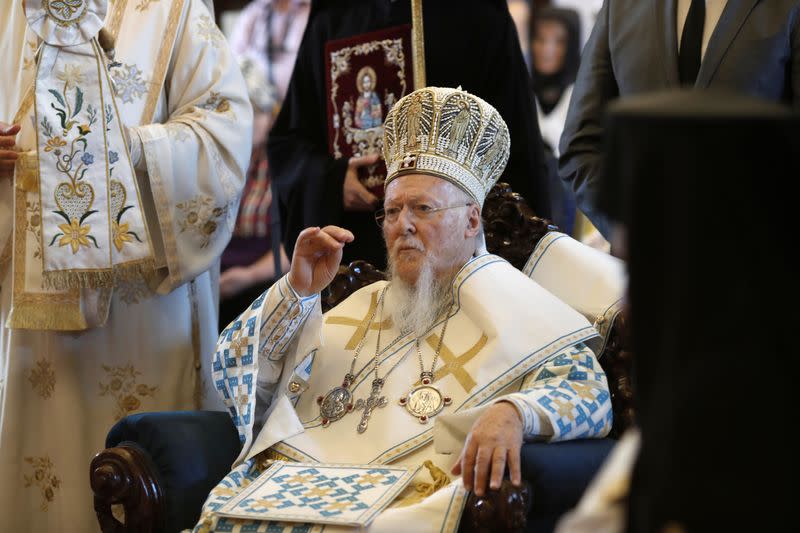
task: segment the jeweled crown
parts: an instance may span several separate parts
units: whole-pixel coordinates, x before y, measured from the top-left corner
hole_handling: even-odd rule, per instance
[[[383,153],[387,168],[386,187],[394,179],[405,174],[417,173],[430,174],[446,179],[463,189],[481,205],[489,191],[502,173],[509,159],[510,139],[507,126],[495,108],[480,98],[460,89],[428,87],[413,92],[399,100],[388,113],[384,125]]]

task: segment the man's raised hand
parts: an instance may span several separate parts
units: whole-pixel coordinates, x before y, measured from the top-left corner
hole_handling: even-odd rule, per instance
[[[16,136],[20,129],[19,124],[10,125],[0,121],[0,179],[13,177],[14,167],[18,156],[18,152],[16,148]]]
[[[299,234],[294,250],[288,277],[288,281],[297,293],[304,297],[321,291],[332,281],[337,272],[342,256],[344,244],[354,241],[354,235],[348,230],[335,226],[327,226],[323,228],[315,227],[307,228]]]

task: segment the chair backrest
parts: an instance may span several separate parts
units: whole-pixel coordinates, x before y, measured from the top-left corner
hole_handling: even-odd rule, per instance
[[[523,197],[512,191],[509,185],[501,182],[496,184],[487,196],[483,210],[484,228],[487,250],[505,259],[521,271],[539,242],[547,233],[559,229],[549,221],[536,216]],[[632,359],[626,343],[624,313],[619,313],[606,328],[607,336],[603,351],[598,356],[601,365],[606,373],[611,393],[614,421],[611,436],[618,436],[633,423],[634,416],[630,375]],[[329,310],[359,289],[377,281],[386,279],[386,274],[365,261],[355,261],[347,265],[342,265],[332,283],[322,293],[323,312]]]

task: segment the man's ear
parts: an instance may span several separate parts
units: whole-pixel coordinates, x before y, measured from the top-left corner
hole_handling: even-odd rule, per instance
[[[476,204],[471,204],[468,209],[467,227],[465,233],[465,237],[469,238],[473,238],[477,236],[480,230],[481,222],[481,214],[480,207]]]

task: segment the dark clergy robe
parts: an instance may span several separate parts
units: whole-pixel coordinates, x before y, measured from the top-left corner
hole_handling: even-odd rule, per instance
[[[314,3],[284,104],[269,137],[268,156],[282,227],[282,238],[290,257],[298,234],[304,227],[336,224],[352,230],[357,240],[344,248],[344,262],[363,258],[381,268],[385,266],[385,248],[372,212],[345,212],[343,206],[343,184],[348,159],[336,160],[328,153],[326,76],[324,48],[326,42],[411,23],[411,0],[319,0]],[[543,148],[530,90],[529,78],[514,25],[508,12],[506,0],[427,0],[423,4],[427,85],[431,86],[460,87],[492,104],[506,121],[511,135],[511,154],[509,163],[501,179],[526,198],[539,216],[550,217]]]

